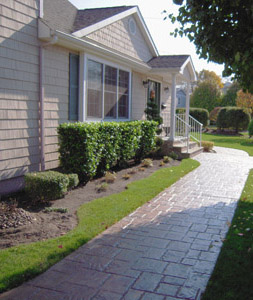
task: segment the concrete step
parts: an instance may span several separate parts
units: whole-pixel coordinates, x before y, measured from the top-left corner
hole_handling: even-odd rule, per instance
[[[179,153],[187,151],[187,146],[186,142],[184,143],[180,142],[182,143],[173,143],[173,149],[177,152],[181,152]],[[196,142],[194,142],[190,141],[189,144],[189,149],[194,149],[192,148],[198,147],[198,143]]]
[[[181,159],[194,157],[195,156],[203,152],[203,147],[195,147],[191,149],[190,148],[188,153],[187,150],[183,151],[180,153],[179,152],[179,156]]]

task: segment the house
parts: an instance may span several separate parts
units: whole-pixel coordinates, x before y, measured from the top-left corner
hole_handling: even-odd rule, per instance
[[[6,1],[0,0],[0,35],[0,161],[0,194],[20,189],[24,183],[23,175],[27,172],[52,169],[58,166],[58,147],[57,126],[62,122],[88,121],[121,121],[145,119],[144,112],[148,98],[152,92],[170,128],[170,140],[174,141],[175,133],[176,85],[185,81],[188,85],[197,78],[190,55],[160,56],[139,9],[137,6],[122,6],[79,10],[67,0],[44,0]],[[189,88],[186,97],[189,103]]]
[[[177,104],[177,108],[185,108],[186,106],[186,94],[184,90],[180,88],[181,89],[177,89],[176,92]]]

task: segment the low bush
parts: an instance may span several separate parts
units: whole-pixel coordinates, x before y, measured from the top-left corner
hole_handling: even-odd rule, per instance
[[[221,129],[226,129],[230,128],[234,129],[236,133],[240,130],[244,130],[247,129],[250,121],[250,116],[248,112],[245,109],[236,107],[224,107],[220,109],[217,119],[217,127]]]
[[[64,174],[54,171],[47,171],[45,172],[39,172],[29,173],[25,174],[25,190],[29,197],[35,201],[45,201],[58,199],[63,197],[66,193],[68,189],[69,183],[69,179],[68,175]]]
[[[253,119],[252,119],[249,124],[248,129],[248,133],[250,138],[253,134]]]
[[[213,149],[214,143],[209,141],[203,141],[202,140],[201,145],[203,148],[205,152],[209,152]]]
[[[128,160],[133,159],[140,160],[146,156],[155,146],[155,131],[157,127],[157,123],[153,121],[132,121],[130,122],[116,122],[94,123],[66,123],[62,124],[58,127],[59,141],[60,163],[64,170],[69,173],[77,173],[79,177],[80,181],[87,181],[99,173],[103,174],[112,167],[117,164],[121,165],[125,165]]]
[[[68,190],[72,189],[78,185],[79,183],[79,179],[77,174],[67,174],[69,180],[68,189]]]

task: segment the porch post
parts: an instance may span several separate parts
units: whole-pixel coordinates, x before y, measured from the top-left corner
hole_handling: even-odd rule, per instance
[[[188,125],[189,123],[189,116],[190,100],[190,82],[187,82],[187,86],[186,97],[186,110],[185,121]],[[188,128],[187,129],[188,131]]]
[[[171,112],[170,129],[170,141],[174,141],[175,137],[175,122],[176,104],[176,73],[173,73],[172,76],[172,83],[171,100]]]

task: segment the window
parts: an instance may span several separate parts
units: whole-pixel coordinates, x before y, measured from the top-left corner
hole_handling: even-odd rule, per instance
[[[87,117],[90,117],[106,119],[129,119],[129,107],[130,95],[129,91],[130,85],[130,73],[126,71],[104,64],[92,60],[88,60],[87,91]]]
[[[70,54],[69,57],[69,120],[78,120],[78,108],[79,88],[79,56],[74,54]]]

